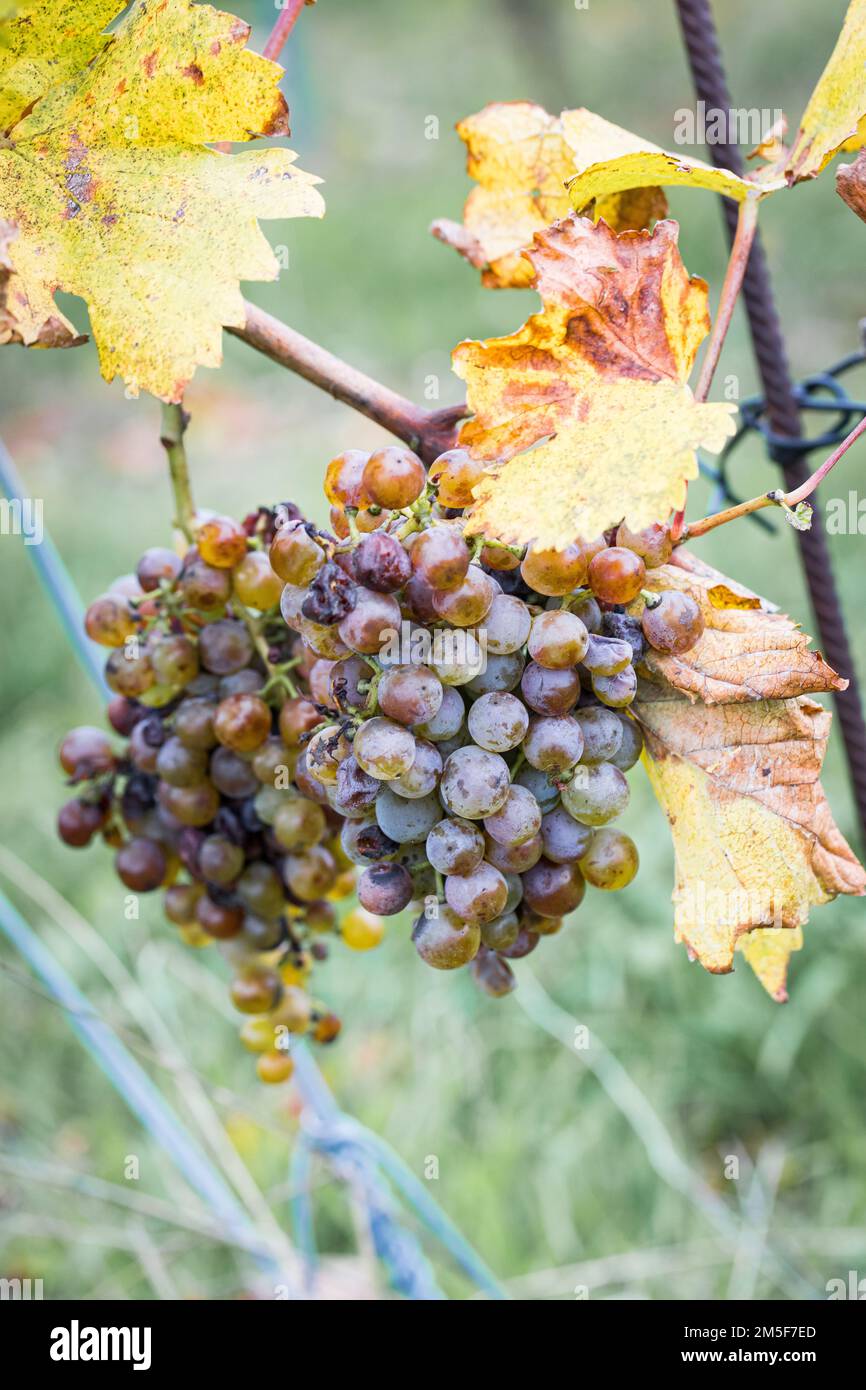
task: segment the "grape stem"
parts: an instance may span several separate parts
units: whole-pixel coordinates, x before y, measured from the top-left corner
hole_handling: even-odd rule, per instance
[[[263,49],[263,57],[276,61],[296,22],[305,4],[313,4],[316,0],[286,0],[286,4],[276,21]]]
[[[736,230],[723,285],[715,321],[713,325],[694,395],[698,401],[706,401],[730,324],[734,308],[742,286],[757,227],[759,198],[756,192],[749,195],[740,203]]]
[[[298,696],[298,690],[288,673],[289,668],[298,664],[297,659],[276,667],[269,659],[269,649],[261,629],[260,621],[254,618],[245,605],[234,601],[232,608],[240,616],[245,625],[257,652],[265,667],[268,679],[261,693],[263,694],[282,685],[293,699]]]
[[[418,453],[427,464],[454,444],[456,425],[467,414],[465,403],[433,411],[426,411],[348,364],[253,304],[245,302],[246,322],[243,328],[229,328],[229,332],[268,357],[374,421]]]
[[[795,511],[814,491],[856,440],[866,431],[866,417],[864,417],[828,457],[799,488],[787,493],[777,489],[758,496],[690,524],[682,533],[682,541],[696,539],[728,522],[753,513],[771,505],[781,506],[789,512]]]
[[[697,401],[704,402],[707,398],[745,275],[752,246],[757,229],[759,197],[755,194],[749,195],[740,203],[736,230],[721,293],[717,314],[712,329],[694,394]],[[671,535],[675,542],[679,542],[683,534],[685,506],[675,514],[671,527]]]
[[[525,754],[522,748],[521,748],[510,771],[510,781],[513,783],[518,773],[526,760]]]
[[[166,451],[175,506],[175,525],[183,534],[188,542],[193,542],[194,507],[184,441],[184,436],[190,417],[180,404],[163,404],[162,409],[160,442]]]

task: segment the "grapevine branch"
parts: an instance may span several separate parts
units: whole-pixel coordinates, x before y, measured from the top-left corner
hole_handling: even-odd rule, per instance
[[[684,530],[683,539],[694,540],[724,524],[772,505],[781,505],[789,510],[795,508],[809,497],[856,440],[866,431],[866,417],[864,417],[819,467],[802,485],[787,493],[777,490],[773,490],[692,523]]]
[[[276,21],[263,50],[263,56],[272,60],[277,59],[284,44],[288,38],[305,4],[313,4],[316,0],[288,0]]]
[[[727,267],[715,321],[711,333],[694,396],[699,401],[706,401],[743,281],[757,228],[758,212],[758,196],[749,196],[740,203],[736,231]]]
[[[175,505],[175,524],[189,542],[193,541],[193,529],[194,509],[184,441],[185,431],[189,422],[189,417],[180,404],[163,404],[162,409],[161,442],[166,451]]]
[[[428,412],[348,364],[266,312],[247,302],[245,327],[227,330],[261,353],[300,376],[377,423],[415,450],[428,464],[454,443],[456,425],[466,414],[465,404]]]

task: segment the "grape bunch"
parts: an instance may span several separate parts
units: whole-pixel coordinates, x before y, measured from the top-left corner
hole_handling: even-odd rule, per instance
[[[79,848],[98,836],[114,850],[117,874],[131,893],[164,890],[164,913],[190,946],[217,943],[232,972],[231,999],[246,1017],[240,1033],[266,1083],[290,1077],[292,1036],[331,1042],[341,1022],[310,993],[312,967],[327,957],[329,933],[359,951],[383,939],[384,919],[412,909],[414,949],[434,969],[468,967],[477,986],[494,997],[515,988],[511,962],[528,954],[581,904],[586,888],[623,889],[638,871],[637,847],[613,823],[629,804],[627,773],[641,755],[642,733],[629,711],[647,646],[672,654],[689,650],[704,630],[699,606],[681,591],[645,592],[646,572],[669,559],[674,543],[663,523],[633,533],[624,525],[590,543],[579,539],[561,551],[517,548],[472,535],[472,496],[482,469],[464,449],[448,450],[427,470],[407,448],[391,447],[374,452],[348,451],[329,462],[325,478],[331,530],[319,530],[290,503],[250,514],[241,525],[226,516],[198,515],[186,553],[155,547],[86,610],[85,631],[107,649],[108,719],[122,747],[99,728],[75,728],[61,743],[60,760],[75,792],[58,813],[59,836]],[[338,919],[334,904],[352,895],[357,884],[358,904]]]
[[[359,918],[371,924],[411,908],[415,951],[427,964],[443,970],[468,966],[477,986],[496,997],[516,986],[511,962],[531,952],[581,904],[587,883],[603,891],[624,888],[638,871],[638,852],[632,839],[612,825],[629,804],[627,773],[641,755],[642,735],[629,710],[647,647],[681,654],[702,636],[703,617],[695,599],[677,590],[645,592],[646,573],[671,558],[671,528],[660,523],[634,533],[624,525],[590,543],[578,539],[564,550],[512,547],[472,535],[472,496],[483,470],[464,449],[448,450],[428,470],[408,448],[388,447],[370,454],[351,449],[329,462],[325,478],[331,534],[295,517],[276,532],[269,552],[271,568],[283,583],[280,612],[300,646],[319,723],[308,731],[294,774],[304,793],[341,819],[340,844],[346,859],[358,868]]]
[[[65,844],[83,848],[98,835],[114,850],[116,872],[130,893],[164,890],[164,914],[191,947],[216,942],[232,971],[231,1000],[245,1017],[240,1039],[257,1057],[258,1075],[268,1083],[291,1075],[290,1036],[305,1034],[322,1043],[335,1039],[341,1022],[308,992],[312,966],[328,954],[327,936],[337,930],[334,902],[353,893],[355,873],[340,844],[341,817],[322,802],[320,783],[303,771],[302,740],[322,722],[306,684],[309,656],[288,638],[278,607],[283,587],[266,553],[279,523],[299,516],[288,503],[277,513],[261,509],[241,524],[222,516],[200,517],[194,545],[182,556],[167,548],[148,549],[133,574],[120,578],[86,610],[85,627],[89,637],[107,648],[108,720],[122,747],[97,727],[76,727],[63,739],[59,758],[76,794],[59,810],[58,831]],[[376,944],[381,934],[370,918],[347,915],[341,937],[360,950]]]

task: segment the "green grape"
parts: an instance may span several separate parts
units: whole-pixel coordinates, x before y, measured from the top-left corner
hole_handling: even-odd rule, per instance
[[[448,641],[449,631],[445,630],[441,644],[434,645],[429,664],[443,685],[452,687],[467,685],[485,669],[485,654],[475,633],[468,629],[462,629],[453,635],[453,640]],[[487,667],[492,662],[501,658],[487,658]]]
[[[641,620],[644,635],[652,647],[661,652],[671,654],[681,654],[691,649],[703,635],[705,623],[700,607],[691,595],[677,590],[666,590],[659,595],[659,601],[655,607],[645,607]]]
[[[136,837],[120,848],[115,859],[116,872],[126,886],[136,892],[145,892],[152,891],[161,886],[165,878],[168,867],[168,863],[163,846],[148,838]]]
[[[131,698],[139,698],[154,685],[155,677],[148,652],[142,649],[137,653],[133,650],[128,651],[124,648],[112,651],[105,665],[105,680],[110,689],[115,693]]]
[[[607,759],[625,773],[633,767],[640,757],[643,747],[643,737],[640,727],[635,720],[624,713],[617,711],[621,723],[622,735],[620,747]]]
[[[578,866],[572,863],[557,863],[541,858],[524,876],[524,899],[528,907],[543,917],[558,918],[565,916],[579,906],[585,894],[585,881]]]
[[[188,638],[179,634],[163,637],[149,648],[150,661],[157,681],[162,684],[184,687],[199,674],[199,660],[196,645]]]
[[[113,648],[121,648],[137,631],[132,611],[125,598],[117,594],[108,593],[99,597],[88,606],[85,616],[84,624],[88,637],[101,645]]]
[[[510,693],[492,692],[482,696],[471,706],[468,716],[468,726],[471,737],[478,746],[488,751],[500,753],[512,750],[524,739],[529,723],[529,717],[523,703]]]
[[[426,483],[426,471],[420,458],[410,450],[396,446],[388,446],[371,454],[362,472],[362,485],[367,497],[375,504],[388,510],[400,510],[412,505],[424,490]]]
[[[481,941],[491,951],[496,951],[507,948],[513,945],[519,933],[519,924],[517,914],[513,911],[507,911],[498,917],[481,925]]]
[[[244,624],[233,619],[221,619],[204,626],[199,635],[199,653],[202,665],[209,672],[222,676],[240,671],[249,664],[254,651],[252,640]]]
[[[358,900],[365,909],[380,916],[391,916],[402,912],[408,905],[412,897],[413,888],[411,876],[402,865],[391,863],[382,863],[365,869],[358,882]]]
[[[433,591],[432,604],[438,617],[457,627],[474,627],[486,617],[499,589],[496,581],[477,565],[471,563],[465,578],[457,588],[449,591]]]
[[[509,963],[493,950],[488,950],[483,953],[479,952],[473,960],[470,967],[474,983],[486,994],[494,998],[503,997],[514,990],[518,984]]]
[[[278,844],[284,849],[293,851],[309,848],[318,843],[324,834],[326,827],[326,818],[321,806],[302,797],[292,797],[287,799],[283,793],[282,803],[277,810],[272,822],[273,834]]]
[[[411,800],[426,796],[435,790],[440,778],[443,766],[443,758],[436,745],[426,740],[417,739],[415,759],[410,769],[399,777],[389,782],[389,788],[397,795]]]
[[[161,582],[171,585],[180,573],[182,565],[181,559],[174,551],[160,547],[154,547],[145,551],[139,560],[136,571],[136,577],[141,589],[145,592],[152,592],[160,587]]]
[[[213,728],[219,743],[239,753],[250,753],[260,748],[271,732],[271,712],[269,706],[257,695],[240,693],[231,695],[219,702],[214,715]]]
[[[230,884],[238,877],[244,866],[245,858],[243,850],[224,836],[216,834],[207,837],[202,844],[198,854],[198,867],[203,878],[208,882],[223,886]]]
[[[582,762],[586,764],[602,763],[611,760],[620,748],[623,738],[622,721],[615,711],[593,706],[575,710],[574,717],[581,729],[584,742]]]
[[[402,617],[398,603],[391,595],[358,586],[355,607],[338,625],[339,637],[346,647],[360,654],[376,654],[393,635],[400,633]],[[322,656],[329,654],[316,648]]]
[[[466,707],[458,689],[446,685],[443,689],[443,697],[438,711],[432,718],[423,721],[414,726],[414,731],[418,736],[437,743],[455,737],[464,725],[466,714]]]
[[[528,587],[538,593],[549,596],[561,596],[571,593],[582,585],[586,577],[589,556],[581,543],[574,543],[561,550],[547,549],[533,545],[528,551],[521,564],[521,574]]]
[[[416,753],[416,742],[412,733],[400,724],[379,716],[362,723],[358,729],[352,746],[354,755],[361,769],[381,781],[391,781],[411,769]]]
[[[60,745],[59,760],[62,768],[69,775],[78,779],[95,777],[114,769],[115,758],[111,743],[103,730],[90,726],[78,726],[66,734]]]
[[[625,708],[633,702],[637,691],[637,677],[633,667],[629,667],[613,676],[592,675],[592,691],[606,706],[617,709]]]
[[[217,569],[232,569],[242,561],[247,552],[247,538],[244,529],[230,517],[214,516],[205,521],[198,529],[196,536],[196,543],[199,554],[205,563]]]
[[[331,804],[341,815],[350,816],[363,815],[373,804],[382,789],[382,782],[362,770],[353,754],[339,764]]]
[[[158,749],[155,770],[165,783],[177,788],[192,787],[203,782],[207,773],[207,756],[203,750],[189,749],[177,736],[169,737]]]
[[[510,787],[509,767],[500,756],[469,744],[451,754],[445,762],[440,784],[440,793],[447,810],[453,814],[471,820],[491,815],[505,803]]]
[[[632,550],[619,546],[613,546],[600,551],[591,561],[588,574],[589,582],[595,596],[605,602],[616,604],[627,604],[637,597],[644,585],[646,578],[646,567],[643,559]]]
[[[284,702],[280,710],[278,722],[280,735],[288,748],[295,749],[301,744],[307,735],[321,723],[321,716],[312,703],[304,697],[292,697]]]
[[[297,854],[289,854],[284,861],[283,872],[286,885],[291,893],[302,902],[311,902],[323,897],[333,885],[337,875],[337,867],[333,856],[328,849],[321,845],[314,845]]]
[[[558,804],[560,792],[557,786],[550,782],[546,773],[529,765],[522,765],[514,779],[514,784],[526,787],[533,795],[544,814]]]
[[[535,662],[530,662],[524,670],[521,681],[521,689],[526,705],[536,713],[549,716],[564,715],[572,712],[580,694],[580,679],[576,670],[571,669],[555,670],[544,667]]]
[[[250,551],[233,571],[232,580],[234,593],[241,604],[264,613],[279,604],[284,582],[276,574],[271,566],[268,556],[261,551]]]
[[[294,760],[293,755],[279,736],[268,736],[254,752],[251,762],[251,766],[257,779],[268,786],[284,785],[290,775]]]
[[[439,523],[420,533],[413,543],[410,556],[414,572],[434,590],[443,592],[457,589],[462,583],[469,569],[470,552],[460,528],[446,523]]]
[[[249,763],[231,749],[220,745],[210,756],[209,769],[209,776],[214,785],[222,795],[232,798],[243,798],[255,795],[260,785]]]
[[[209,699],[199,697],[186,698],[175,714],[173,727],[176,735],[185,746],[195,749],[209,750],[215,746],[217,739],[213,729],[215,706]]]
[[[470,821],[460,818],[449,817],[439,821],[429,832],[426,841],[426,856],[432,867],[442,874],[467,874],[477,867],[485,856],[485,839],[479,828]]]
[[[480,930],[478,925],[463,922],[447,904],[438,903],[436,913],[424,911],[416,920],[412,934],[413,943],[421,959],[428,965],[437,969],[451,969],[463,967],[474,958],[480,946]]]
[[[525,786],[512,785],[502,806],[494,813],[484,818],[484,829],[493,839],[507,846],[521,845],[538,834],[542,823],[542,812],[534,796]]]
[[[647,568],[654,568],[667,563],[671,556],[674,546],[669,525],[656,522],[636,532],[631,530],[623,521],[616,532],[616,547],[625,547],[634,552],[642,558]]]
[[[307,768],[311,775],[327,786],[335,784],[340,763],[350,755],[350,745],[338,728],[328,725],[314,732],[307,744],[305,752]]]
[[[523,750],[527,760],[532,767],[549,774],[561,773],[575,766],[582,756],[584,743],[581,725],[570,715],[554,717],[534,716],[529,722],[528,731],[523,743]]]
[[[437,796],[433,794],[414,799],[398,796],[386,785],[375,802],[375,813],[377,824],[387,837],[398,844],[413,844],[425,841],[433,826],[443,818],[444,812]]]
[[[472,494],[474,487],[485,477],[483,464],[473,459],[466,449],[454,448],[438,456],[431,466],[428,476],[429,483],[437,485],[438,499],[441,505],[448,508],[462,508],[470,506],[473,500]]]
[[[521,652],[504,655],[488,655],[485,662],[480,662],[480,668],[466,684],[467,692],[473,696],[482,696],[489,693],[513,691],[519,684],[523,673],[525,662]]]
[[[488,652],[493,655],[511,655],[521,650],[528,638],[532,620],[529,610],[524,602],[515,596],[497,592],[494,596],[484,622]]]
[[[199,557],[185,560],[176,587],[181,598],[188,607],[203,613],[213,613],[221,610],[228,601],[231,593],[231,575],[227,570],[216,568],[207,564]]]
[[[616,675],[631,664],[633,655],[632,647],[627,642],[598,635],[592,633],[582,663],[593,675],[608,676]]]
[[[636,845],[628,835],[610,828],[603,828],[595,831],[587,849],[580,861],[580,868],[586,881],[598,889],[616,891],[625,887],[634,879],[639,867],[639,858]]]
[[[529,654],[536,663],[548,669],[560,670],[575,666],[582,660],[588,645],[589,635],[582,621],[566,609],[543,611],[534,618],[528,641]]]
[[[376,692],[380,708],[385,715],[404,725],[418,725],[434,720],[443,702],[444,688],[438,677],[425,665],[400,665],[387,668],[380,678]]]
[[[190,787],[175,787],[161,781],[158,787],[158,798],[161,806],[184,825],[196,827],[206,826],[213,820],[220,808],[219,794],[215,785],[207,780]]]
[[[508,888],[502,872],[483,861],[467,875],[451,875],[445,878],[445,896],[448,904],[461,921],[480,926],[502,914],[508,897]]]
[[[218,940],[228,940],[238,935],[243,927],[244,915],[242,908],[217,903],[205,893],[198,899],[195,909],[196,921],[208,935]]]
[[[544,856],[553,863],[569,863],[578,862],[587,849],[594,833],[590,827],[580,824],[563,807],[558,807],[544,815],[541,825],[541,834]]]
[[[600,826],[614,819],[624,811],[629,801],[629,790],[627,781],[623,773],[611,763],[602,763],[581,768],[562,790],[562,802],[568,812],[576,819],[587,825]]]
[[[324,492],[329,502],[336,505],[359,507],[370,504],[371,499],[364,489],[363,480],[364,469],[371,454],[358,450],[346,450],[331,460],[327,465],[324,481]]]
[[[276,575],[287,584],[300,587],[308,585],[313,579],[325,560],[325,553],[315,539],[309,535],[303,521],[290,521],[278,530],[271,545],[269,556],[269,565]]]
[[[523,874],[536,863],[542,855],[543,847],[541,834],[537,834],[521,845],[502,845],[489,835],[485,836],[484,858],[506,876],[510,874]]]

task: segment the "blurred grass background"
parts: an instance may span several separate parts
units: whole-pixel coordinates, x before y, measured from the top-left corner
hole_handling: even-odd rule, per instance
[[[863,901],[840,900],[817,912],[792,968],[790,1005],[774,1006],[743,964],[730,977],[709,977],[671,942],[672,853],[666,825],[637,770],[627,828],[641,847],[642,873],[625,894],[591,895],[569,928],[524,963],[564,1011],[568,1028],[583,1023],[620,1060],[625,1082],[599,1047],[577,1054],[534,1025],[516,999],[482,1000],[468,979],[440,976],[418,963],[401,920],[378,952],[356,957],[335,949],[320,991],[345,1019],[342,1041],[319,1058],[342,1105],[388,1139],[420,1178],[431,1155],[439,1161],[430,1189],[516,1295],[533,1298],[611,1297],[692,1298],[824,1296],[825,1280],[866,1268],[863,1002],[866,962]],[[577,10],[570,0],[442,0],[434,7],[387,0],[323,0],[302,14],[284,59],[298,163],[325,178],[326,220],[266,226],[272,243],[288,245],[290,264],[276,285],[246,287],[251,298],[348,360],[419,401],[431,375],[441,382],[440,405],[460,398],[448,364],[453,343],[513,329],[535,305],[533,294],[482,292],[476,274],[426,233],[434,216],[458,217],[468,185],[453,122],[494,99],[534,98],[552,110],[583,104],[665,146],[692,94],[672,4],[609,0]],[[287,1220],[288,1158],[298,1110],[291,1089],[264,1093],[237,1041],[216,960],[181,946],[146,899],[140,922],[128,922],[107,854],[69,852],[54,842],[53,820],[64,793],[54,758],[58,739],[73,722],[98,722],[95,695],[75,663],[18,538],[0,539],[0,789],[0,880],[173,1100],[172,1073],[145,1048],[123,1002],[44,910],[5,877],[16,856],[56,889],[107,939],[160,1011],[280,1221]],[[188,1213],[190,1193],[75,1041],[59,1009],[39,993],[19,958],[3,948],[0,987],[5,1033],[0,1076],[0,1271],[44,1278],[46,1298],[231,1297],[252,1286],[248,1260],[140,1207],[147,1194]],[[2,433],[83,595],[93,596],[167,535],[170,506],[155,403],[102,383],[92,345],[66,354],[2,354]],[[190,459],[199,503],[236,514],[287,496],[324,520],[320,483],[326,460],[344,447],[373,447],[382,432],[230,339],[221,373],[200,371],[188,394]],[[864,229],[836,197],[831,173],[765,205],[762,226],[796,375],[817,371],[856,346],[863,295]],[[725,0],[718,13],[735,105],[785,109],[795,123],[843,20],[844,3]],[[701,541],[701,554],[811,623],[791,530],[770,538],[746,522]],[[325,1169],[316,1189],[317,1236],[334,1259],[334,1289],[358,1298],[384,1293],[357,1247],[357,1211]],[[720,212],[713,196],[672,191],[685,264],[718,291],[726,259]],[[863,536],[834,537],[832,555],[864,680]],[[738,309],[721,368],[746,396],[756,387],[743,316]],[[841,827],[856,842],[854,816],[837,739],[825,781]],[[737,458],[737,482],[746,497],[777,482],[755,443]],[[676,1155],[726,1206],[722,1226],[669,1167]],[[69,1187],[80,1172],[123,1186],[133,1206],[83,1196]],[[657,1167],[622,1111],[630,1103],[654,1108]],[[259,48],[274,18],[271,5],[235,2],[234,10],[253,22]],[[827,495],[861,487],[862,459],[855,451]],[[465,1297],[469,1286],[443,1265],[448,1292]],[[725,1179],[725,1155],[740,1156],[740,1181]],[[708,493],[703,483],[690,496],[690,514],[699,515]],[[124,1182],[127,1156],[140,1157],[140,1180]],[[425,138],[427,117],[438,118],[439,139]]]

